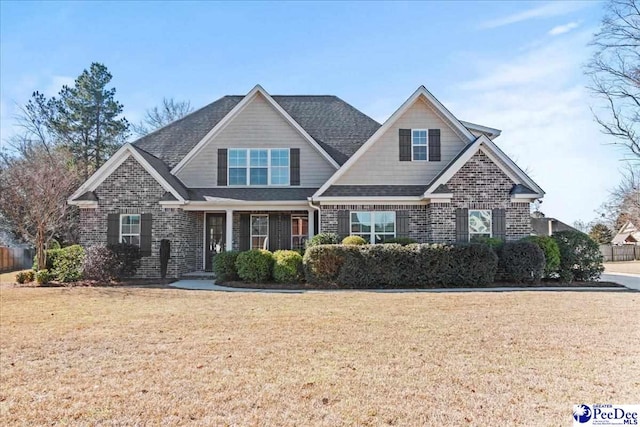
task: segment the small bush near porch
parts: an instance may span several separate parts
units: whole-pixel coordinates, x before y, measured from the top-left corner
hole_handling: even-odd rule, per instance
[[[231,293],[131,288],[1,288],[0,293],[0,425],[332,425],[450,425],[505,426],[570,425],[572,406],[578,402],[636,402],[640,393],[640,328],[639,294],[606,292],[391,294],[357,292],[286,294]]]

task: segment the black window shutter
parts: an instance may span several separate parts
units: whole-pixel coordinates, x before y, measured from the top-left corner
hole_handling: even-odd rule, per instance
[[[227,186],[227,149],[221,147],[218,151],[217,181],[218,186]]]
[[[246,251],[251,248],[250,235],[250,214],[240,214],[239,242],[239,247],[240,251]]]
[[[148,213],[141,215],[141,229],[140,244],[141,256],[150,256],[152,249],[152,215]]]
[[[350,235],[350,211],[346,210],[339,210],[337,218],[337,234],[342,238]]]
[[[300,148],[290,148],[290,186],[300,186]]]
[[[279,218],[280,214],[269,214],[268,237],[268,250],[273,251],[280,249],[279,244]]]
[[[494,238],[498,238],[504,241],[506,238],[506,213],[505,209],[492,209],[492,234]]]
[[[441,148],[440,133],[441,135],[440,129],[429,129],[428,144],[428,151],[429,149],[428,158],[429,161],[441,161]]]
[[[468,209],[464,208],[456,208],[456,241],[459,243],[466,243],[469,241],[468,224]]]
[[[411,161],[411,129],[399,129],[399,161]]]
[[[291,249],[291,215],[287,214],[281,214],[279,224],[279,249],[286,250]]]
[[[409,237],[409,212],[405,210],[396,211],[396,237]]]
[[[110,244],[115,244],[119,243],[120,227],[120,214],[108,214],[107,219],[107,244],[112,245]]]

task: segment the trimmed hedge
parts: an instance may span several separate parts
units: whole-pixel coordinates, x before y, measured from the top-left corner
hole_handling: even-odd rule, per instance
[[[560,254],[560,264],[558,272],[561,281],[570,282],[574,280],[581,281],[596,281],[604,270],[603,259],[598,244],[587,235],[583,233],[575,231],[562,231],[556,233],[552,236],[559,248]]]
[[[313,236],[306,241],[306,248],[314,247],[315,246],[320,245],[335,244],[339,244],[341,240],[339,235],[335,233],[320,233]]]
[[[519,283],[539,283],[543,275],[545,266],[545,258],[543,250],[536,244],[532,242],[523,241],[506,243],[499,249],[499,261],[498,268],[500,279],[504,281]]]
[[[84,249],[79,245],[73,245],[60,249],[51,250],[47,252],[54,252],[55,255],[52,260],[52,270],[50,270],[52,277],[61,282],[72,282],[80,280],[82,278],[83,266],[85,255]]]
[[[323,245],[309,248],[304,257],[304,266],[307,282],[316,285],[326,285],[350,288],[383,288],[414,287],[425,288],[446,286],[450,287],[463,286],[487,286],[494,282],[499,258],[487,245],[472,244],[456,246],[420,244],[403,246],[394,243],[384,245],[349,246],[343,245]]]
[[[521,240],[536,244],[544,252],[545,260],[544,277],[548,278],[554,275],[557,271],[560,265],[560,251],[557,243],[551,236],[528,236]]]
[[[345,245],[366,245],[367,241],[363,238],[359,236],[347,236],[342,240],[342,244]]]
[[[273,266],[274,260],[271,252],[266,250],[256,249],[240,253],[237,257],[236,264],[238,275],[243,281],[253,283],[262,283],[270,281],[272,277]]]
[[[239,277],[236,265],[237,258],[240,252],[236,251],[225,251],[214,256],[212,264],[216,278],[222,281],[233,281],[238,280]]]
[[[399,244],[403,246],[405,246],[411,244],[415,244],[418,242],[417,241],[411,238],[407,237],[397,237],[385,240],[384,244],[393,244],[391,243]]]
[[[495,251],[499,251],[499,250],[505,242],[500,238],[481,236],[473,236],[470,243],[475,243],[487,245]]]
[[[108,283],[113,279],[117,279],[120,269],[120,263],[115,253],[105,246],[98,245],[87,248],[83,264],[83,276],[88,279],[96,280],[104,283]]]
[[[141,264],[141,260],[142,256],[139,247],[135,245],[124,243],[119,243],[117,244],[111,244],[106,247],[113,252],[118,262],[117,278],[120,279],[128,277],[134,277]]]
[[[273,277],[276,282],[281,283],[293,283],[301,281],[303,277],[303,268],[302,270],[303,257],[298,252],[290,250],[278,250],[273,253],[274,264],[273,267]]]

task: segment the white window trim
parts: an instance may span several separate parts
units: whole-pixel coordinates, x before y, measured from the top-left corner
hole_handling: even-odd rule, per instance
[[[140,248],[141,244],[141,226],[142,228],[141,215],[139,214],[120,214],[119,221],[119,238],[118,242],[123,243],[122,239],[124,235],[125,236],[138,236],[139,243],[138,245]],[[125,217],[126,216],[137,216],[139,219],[139,233],[130,233],[124,234],[122,233],[123,217]]]
[[[288,152],[289,166],[288,164],[289,171],[291,167],[291,148],[228,148],[227,151],[228,155],[227,166],[227,186],[232,187],[287,187],[291,186],[291,175],[289,172],[289,181],[285,184],[271,184],[271,178],[272,166],[271,161],[272,151],[285,150]],[[250,150],[267,150],[267,185],[251,185],[250,180],[250,172],[251,168],[250,163]],[[233,150],[237,151],[242,150],[246,152],[246,185],[230,184],[230,169],[232,168],[230,164],[230,152]],[[256,169],[260,168],[264,169],[266,167],[255,167]]]
[[[397,219],[395,211],[349,211],[349,221],[350,219],[349,229],[350,235],[361,235],[359,234],[353,234],[352,229],[353,223],[352,218],[352,214],[365,213],[370,214],[371,222],[370,224],[371,230],[369,234],[369,244],[375,244],[375,214],[392,214],[393,216],[394,227],[393,238],[397,237]],[[380,233],[378,234],[390,235],[391,233],[384,232],[386,233]]]
[[[411,129],[411,161],[420,162],[428,162],[429,158],[429,129]],[[414,131],[425,131],[426,133],[426,159],[424,160],[415,160],[414,157],[414,150],[413,135]]]
[[[256,237],[265,237],[265,242],[268,242],[269,230],[269,215],[267,214],[251,214],[250,219],[250,249],[253,249],[253,238]],[[252,227],[254,217],[266,217],[267,221],[266,223],[267,225],[266,235],[258,234],[260,235],[254,235],[253,232],[253,225]]]
[[[491,209],[468,209],[467,223],[469,238],[470,242],[472,237],[478,235],[478,236],[487,234],[485,233],[479,233],[471,232],[471,227],[470,229],[469,223],[471,216],[471,212],[487,211],[490,213],[489,232],[489,237],[492,238],[493,236],[492,232],[493,230],[493,213]]]
[[[294,219],[299,220],[306,220],[308,229],[309,231],[309,217],[303,214],[297,215],[297,214],[291,216],[291,226],[293,229],[293,221]],[[292,229],[291,232],[291,248],[293,251],[294,247],[293,241],[294,237],[306,238],[308,241],[309,235],[309,233],[303,234],[298,234],[294,235]],[[301,249],[304,249],[304,245],[303,248]]]

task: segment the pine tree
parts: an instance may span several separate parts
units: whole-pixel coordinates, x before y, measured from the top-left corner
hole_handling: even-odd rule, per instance
[[[590,237],[599,244],[608,244],[612,242],[613,236],[611,230],[605,225],[601,223],[598,223],[593,225],[589,233]]]

